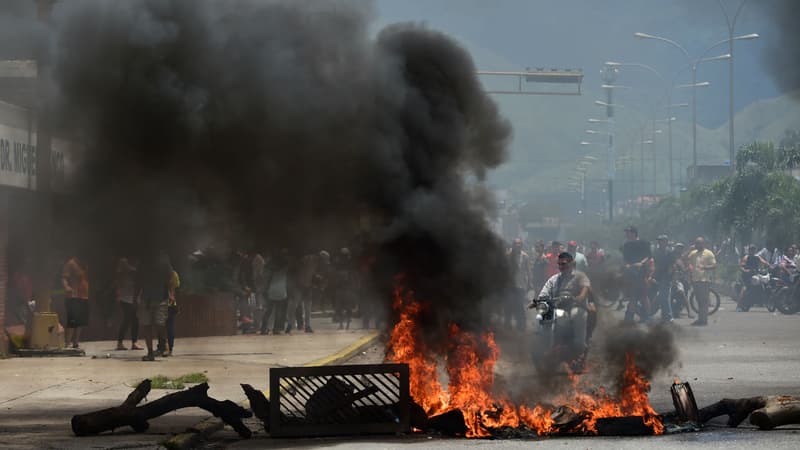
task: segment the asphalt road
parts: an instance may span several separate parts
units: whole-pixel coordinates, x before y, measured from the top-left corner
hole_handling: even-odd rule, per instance
[[[800,315],[788,316],[769,313],[762,308],[754,308],[748,313],[737,313],[731,300],[724,300],[721,310],[711,317],[708,327],[689,327],[690,320],[685,317],[677,319],[671,327],[679,353],[671,367],[652,378],[651,402],[657,411],[667,412],[673,409],[669,388],[676,377],[691,383],[699,406],[704,406],[724,398],[736,398],[760,395],[783,394],[800,396]],[[709,423],[703,431],[652,437],[565,437],[524,440],[478,440],[424,435],[320,438],[314,439],[271,439],[262,432],[255,434],[253,439],[240,442],[230,430],[219,432],[208,446],[212,448],[254,449],[259,448],[286,448],[399,449],[436,448],[445,449],[468,448],[542,448],[556,446],[563,448],[622,449],[655,448],[719,448],[732,449],[777,448],[800,449],[800,425],[783,427],[772,431],[760,431],[745,422],[737,429],[725,428],[723,417]],[[536,382],[536,373],[531,369],[519,368],[526,364],[524,354],[528,349],[518,344],[503,356],[497,366],[499,377],[514,371],[513,383]],[[366,363],[379,362],[382,357],[381,348],[374,348],[352,361]],[[507,348],[509,342],[524,342],[529,338],[511,333],[501,334],[497,340]],[[613,329],[621,316],[619,312],[606,311],[605,325]],[[519,377],[520,372],[527,376]]]

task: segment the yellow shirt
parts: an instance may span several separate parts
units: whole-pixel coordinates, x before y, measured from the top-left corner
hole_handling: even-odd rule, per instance
[[[688,259],[691,269],[691,273],[692,281],[697,282],[711,282],[713,277],[714,269],[704,269],[704,267],[715,266],[716,264],[715,256],[712,251],[705,249],[701,252],[697,250],[692,250],[688,255]]]
[[[180,287],[180,281],[179,276],[177,272],[173,270],[170,277],[168,284],[168,305],[176,305],[176,289]]]

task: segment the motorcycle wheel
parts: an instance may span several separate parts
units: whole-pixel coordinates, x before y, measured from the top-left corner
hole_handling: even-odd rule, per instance
[[[709,304],[708,315],[712,315],[719,310],[721,303],[720,297],[718,293],[713,289],[709,289]],[[692,291],[689,303],[694,312],[699,313],[699,308],[697,300],[694,291]]]
[[[672,312],[674,317],[680,316],[684,306],[684,302],[681,296],[682,294],[677,293],[673,293],[671,300]]]
[[[793,293],[790,288],[785,288],[778,293],[775,302],[777,309],[783,314],[791,315],[797,313],[800,308],[800,289],[795,288]]]
[[[779,294],[768,295],[765,306],[768,312],[775,312],[777,308],[776,304],[779,299],[774,298]]]

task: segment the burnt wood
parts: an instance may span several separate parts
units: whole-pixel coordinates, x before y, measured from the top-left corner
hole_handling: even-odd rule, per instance
[[[727,415],[729,418],[726,426],[735,428],[754,411],[766,406],[767,397],[755,397],[739,399],[723,399],[711,405],[701,408],[698,412],[698,418],[701,423],[705,423],[718,416]]]
[[[269,401],[260,390],[254,388],[248,384],[241,384],[241,386],[250,403],[250,407],[256,417],[261,420],[266,431],[269,431],[269,419],[270,405]]]
[[[448,435],[459,436],[465,435],[468,429],[462,411],[458,409],[454,409],[438,415],[429,418],[427,423],[428,429],[432,429]]]
[[[645,424],[643,416],[625,416],[621,417],[597,418],[596,425],[597,434],[601,436],[637,436],[652,435],[654,432],[652,428]]]
[[[208,397],[207,392],[209,388],[208,383],[203,383],[186,390],[170,394],[141,406],[136,406],[149,392],[151,388],[151,380],[144,380],[128,397],[120,406],[73,416],[71,422],[73,432],[77,436],[92,435],[130,425],[136,432],[144,432],[149,428],[148,420],[162,415],[168,412],[187,407],[198,407],[207,411],[220,418],[229,425],[243,438],[251,438],[251,431],[243,424],[241,419],[253,416],[249,411],[228,400],[221,401]]]
[[[800,398],[789,396],[772,396],[767,398],[765,406],[754,411],[750,415],[750,423],[757,426],[761,429],[768,430],[783,425],[800,423]]]

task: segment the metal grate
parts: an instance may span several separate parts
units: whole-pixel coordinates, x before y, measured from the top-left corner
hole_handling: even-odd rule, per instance
[[[393,433],[410,431],[409,422],[410,403],[408,366],[404,364],[379,364],[375,365],[362,365],[274,368],[270,370],[270,434],[274,437],[285,437]]]

